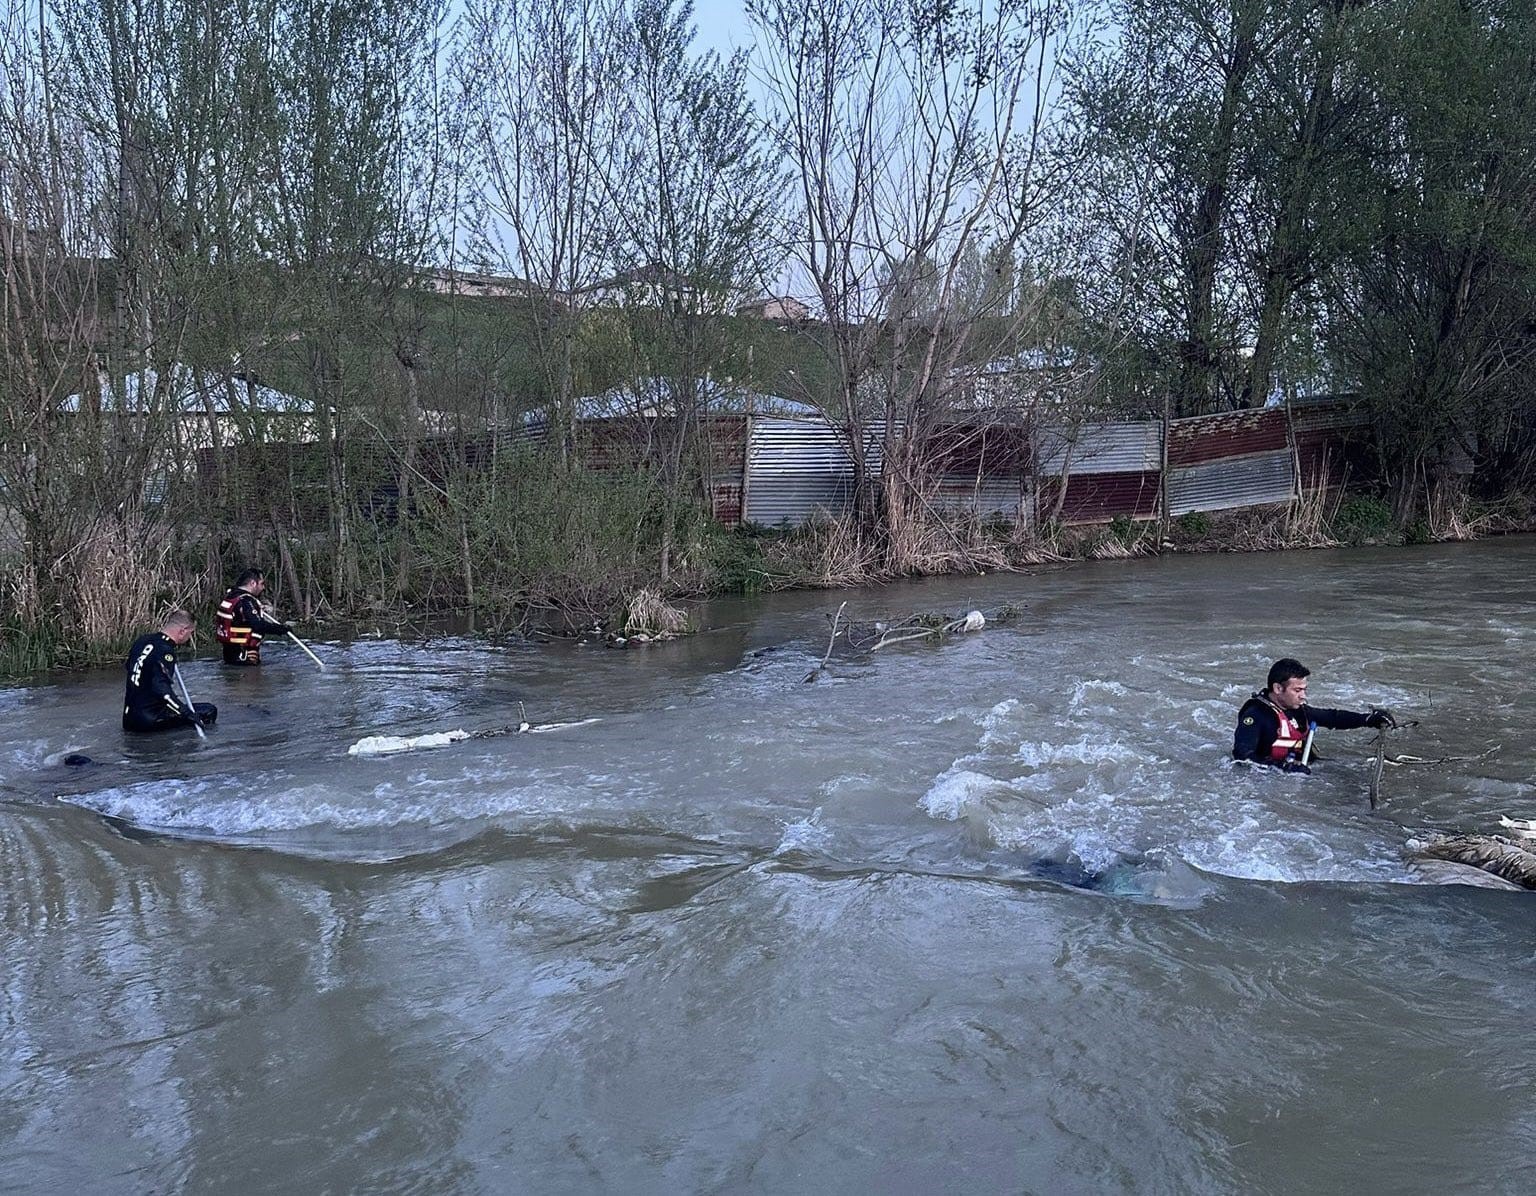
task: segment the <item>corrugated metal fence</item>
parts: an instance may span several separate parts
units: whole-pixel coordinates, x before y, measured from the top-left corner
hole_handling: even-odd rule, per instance
[[[1197,511],[1209,511],[1291,501],[1297,494],[1297,472],[1288,414],[1283,408],[1264,408],[1172,421],[1167,430],[1166,513],[1175,516]]]
[[[802,523],[820,514],[836,514],[846,510],[852,503],[855,472],[852,453],[841,430],[824,421],[760,418],[750,422],[743,494],[743,517],[746,521],[771,526]],[[870,476],[878,476],[881,464],[877,437],[866,445],[866,463]]]
[[[1139,519],[1289,502],[1301,489],[1342,483],[1346,476],[1363,473],[1369,449],[1366,422],[1340,400],[1289,409],[1276,407],[1173,420],[1042,426],[1032,430],[970,429],[968,443],[980,444],[989,436],[1008,445],[954,452],[947,445],[932,455],[940,462],[935,501],[944,507],[1028,521],[1055,518],[1067,523],[1104,522],[1120,516]],[[852,499],[854,468],[838,429],[820,420],[756,419],[750,423],[742,517],[749,522],[773,526],[846,511]],[[870,478],[879,475],[881,428],[871,428],[866,458]],[[941,433],[962,444],[958,424]]]

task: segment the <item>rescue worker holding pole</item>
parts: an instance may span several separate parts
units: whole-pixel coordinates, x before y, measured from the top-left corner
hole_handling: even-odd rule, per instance
[[[1265,691],[1251,695],[1239,712],[1232,753],[1234,758],[1274,767],[1287,772],[1310,772],[1312,738],[1317,728],[1342,729],[1396,727],[1392,712],[1381,708],[1365,712],[1312,707],[1306,704],[1308,669],[1292,658],[1276,660],[1268,673]]]
[[[217,709],[212,703],[192,703],[184,690],[179,697],[176,692],[176,649],[192,637],[195,624],[189,613],[179,610],[169,615],[159,631],[145,634],[134,641],[124,666],[127,676],[122,724],[125,731],[152,732],[190,726],[200,727],[212,724],[217,716]]]
[[[218,605],[216,616],[216,637],[222,647],[224,663],[237,666],[260,666],[260,645],[266,635],[290,635],[290,626],[266,618],[258,600],[266,587],[265,575],[260,569],[245,569]]]

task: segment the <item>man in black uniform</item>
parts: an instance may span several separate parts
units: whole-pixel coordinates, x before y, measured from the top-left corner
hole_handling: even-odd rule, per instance
[[[168,617],[160,631],[143,635],[134,642],[125,665],[127,679],[122,723],[125,731],[152,732],[215,722],[218,710],[212,703],[197,703],[191,708],[175,690],[176,648],[191,638],[195,624],[188,612],[177,610]]]
[[[247,569],[239,575],[236,582],[219,604],[216,615],[216,637],[222,646],[224,663],[250,667],[260,664],[259,647],[265,635],[287,635],[292,630],[288,625],[267,619],[258,600],[266,586],[264,573],[257,569]]]
[[[1232,753],[1234,758],[1276,767],[1288,772],[1311,772],[1303,758],[1307,736],[1314,728],[1342,729],[1396,727],[1391,711],[1376,708],[1367,713],[1311,707],[1306,704],[1308,670],[1294,659],[1286,658],[1274,662],[1269,672],[1265,690],[1250,697],[1240,709]]]

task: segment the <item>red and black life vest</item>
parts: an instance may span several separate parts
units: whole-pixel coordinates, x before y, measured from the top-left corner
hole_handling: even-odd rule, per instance
[[[254,598],[248,591],[235,586],[229,590],[218,606],[216,614],[216,639],[222,644],[244,648],[250,651],[256,650],[264,637],[249,624],[249,611],[254,605]],[[249,598],[251,606],[244,606]]]
[[[1270,750],[1272,760],[1278,764],[1283,763],[1294,754],[1295,759],[1299,759],[1304,748],[1306,732],[1302,724],[1279,706],[1266,700],[1265,704],[1269,706],[1277,716],[1278,728],[1275,740]]]

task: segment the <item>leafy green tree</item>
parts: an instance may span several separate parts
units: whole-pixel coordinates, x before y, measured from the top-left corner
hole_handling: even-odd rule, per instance
[[[1530,312],[1536,308],[1536,36],[1536,17],[1528,5],[1492,0],[1404,0],[1373,12],[1355,64],[1364,93],[1357,134],[1373,152],[1357,155],[1345,185],[1353,201],[1354,234],[1326,278],[1326,342],[1344,376],[1358,386],[1374,419],[1399,521],[1407,523],[1457,485],[1456,477],[1512,441],[1531,444],[1529,393],[1536,365]]]

